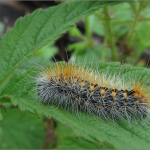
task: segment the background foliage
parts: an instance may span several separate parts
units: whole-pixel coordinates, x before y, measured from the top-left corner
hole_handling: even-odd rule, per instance
[[[67,53],[69,58],[77,63],[83,63],[93,68],[98,68],[101,72],[110,71],[110,73],[121,73],[121,75],[126,77],[126,80],[130,80],[135,77],[139,78],[143,82],[149,87],[149,70],[142,66],[149,66],[148,59],[149,49],[150,27],[149,23],[150,18],[149,14],[149,2],[130,2],[100,1],[88,1],[84,2],[64,2],[54,7],[50,7],[46,9],[38,9],[31,14],[26,15],[24,18],[19,18],[12,29],[8,30],[0,39],[0,98],[0,121],[0,134],[2,138],[0,142],[0,148],[8,149],[15,148],[48,148],[65,149],[76,148],[103,149],[130,148],[148,149],[150,145],[149,127],[150,119],[146,118],[143,122],[147,125],[131,125],[118,119],[117,123],[97,119],[81,112],[76,115],[69,113],[62,109],[58,109],[54,106],[46,106],[39,104],[35,101],[36,97],[33,93],[36,88],[31,77],[36,76],[36,71],[42,66],[53,63],[53,59],[57,60],[58,56],[62,56],[61,60],[65,59]],[[65,35],[69,35],[69,39],[73,38],[77,40],[76,42],[70,42],[65,45],[66,49],[64,54],[57,44],[57,42],[62,39]],[[78,25],[74,26],[80,19],[82,24],[82,30]],[[127,63],[139,67],[133,67],[129,65],[122,65]],[[1,31],[4,25],[0,25]]]

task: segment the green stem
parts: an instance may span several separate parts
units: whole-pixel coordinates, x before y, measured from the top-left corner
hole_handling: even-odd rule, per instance
[[[105,62],[106,54],[106,52],[107,48],[106,50],[107,44],[107,34],[105,30],[105,34],[103,46],[101,58],[102,62]]]
[[[88,41],[91,41],[91,34],[90,25],[89,18],[87,16],[85,19],[85,30],[86,36]]]
[[[111,54],[112,58],[112,61],[116,61],[117,59],[116,54],[116,50],[114,40],[112,33],[112,29],[109,16],[107,7],[104,7],[105,21],[106,26],[106,30],[108,38],[110,45]]]
[[[144,2],[140,2],[140,4],[138,10],[136,11],[135,18],[131,27],[130,31],[129,31],[127,36],[128,46],[129,50],[131,47],[134,35],[135,28],[138,21],[139,16],[142,9],[143,3]]]

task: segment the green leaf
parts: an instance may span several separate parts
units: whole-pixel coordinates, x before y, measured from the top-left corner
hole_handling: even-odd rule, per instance
[[[47,117],[51,117],[64,124],[66,124],[73,129],[73,130],[78,137],[81,137],[93,143],[104,143],[105,146],[117,149],[149,149],[150,145],[150,118],[146,118],[140,123],[145,123],[146,121],[147,128],[145,128],[141,125],[133,125],[135,124],[130,125],[129,123],[119,120],[116,124],[111,121],[104,121],[99,118],[97,119],[89,115],[82,112],[78,112],[78,114],[72,114],[62,109],[52,105],[48,106],[38,103],[37,96],[36,87],[33,83],[33,78],[31,77],[36,77],[35,69],[32,69],[27,72],[22,74],[16,74],[11,80],[4,90],[1,96],[7,96],[11,98],[14,105],[18,105],[21,110],[25,110],[30,112],[36,115],[42,114]],[[142,68],[134,67],[127,65],[120,66],[120,64],[116,62],[117,63],[94,63],[88,66],[90,67],[99,69],[100,72],[105,72],[113,74],[120,74],[120,76],[124,76],[126,82],[132,81],[134,79],[138,78],[146,85],[150,88],[150,83],[149,79],[150,73],[148,69]],[[5,121],[5,116],[4,119]]]
[[[52,57],[58,53],[58,48],[53,46],[53,44],[51,43],[49,44],[45,46],[44,46],[40,49],[35,52],[34,57],[33,57],[21,65],[19,68],[19,69],[23,70],[21,69],[26,69],[26,70],[30,68],[35,66],[35,64],[40,65],[38,66],[43,66],[49,64],[47,63],[52,63],[54,62],[50,61]]]
[[[75,27],[69,31],[70,35],[73,36],[81,38],[81,39],[84,38],[84,37],[80,31],[77,27]]]
[[[80,137],[76,136],[72,129],[69,128],[68,125],[63,125],[59,123],[57,123],[57,127],[55,131],[56,131],[57,139],[57,145],[56,149],[111,149],[114,147],[108,147],[110,146],[104,143],[92,143],[83,139]]]
[[[8,83],[4,81],[11,77],[11,75],[18,66],[31,57],[32,57],[33,53],[34,52],[55,39],[56,37],[70,29],[73,28],[75,23],[84,17],[93,13],[101,7],[116,4],[121,2],[113,1],[101,1],[97,2],[91,1],[82,2],[63,3],[57,6],[48,8],[49,9],[38,9],[31,14],[26,15],[24,18],[21,18],[17,20],[13,29],[11,29],[5,34],[0,42],[0,85],[2,86],[0,90],[1,91],[3,87]]]
[[[72,44],[68,45],[67,50],[70,51],[74,50],[73,56],[74,55],[76,55],[81,53],[85,51],[85,50],[88,46],[88,43],[86,42],[79,42]]]
[[[34,116],[28,113],[22,113],[16,108],[7,108],[5,113],[3,110],[4,118],[4,122],[0,122],[0,125],[3,129],[2,139],[0,142],[0,149],[37,149],[42,148],[42,147],[44,144],[44,134],[45,136],[43,124],[43,120],[42,116],[39,120],[36,116]],[[0,132],[1,134],[1,130]]]

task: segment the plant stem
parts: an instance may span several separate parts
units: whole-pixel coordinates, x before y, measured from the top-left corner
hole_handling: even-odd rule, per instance
[[[129,50],[130,50],[132,43],[134,35],[135,28],[138,21],[139,16],[142,9],[143,3],[144,2],[140,2],[140,4],[138,9],[135,13],[137,14],[135,14],[135,18],[133,22],[132,26],[129,32],[128,33],[127,37],[128,45]]]
[[[106,7],[104,7],[105,21],[106,27],[106,31],[107,35],[110,45],[111,54],[112,58],[112,61],[116,61],[117,60],[116,55],[116,50],[114,41],[112,33],[112,29],[109,16],[108,12],[108,8]]]
[[[87,16],[85,19],[85,30],[86,36],[88,41],[91,41],[91,34],[90,25],[89,18]]]
[[[107,44],[107,34],[105,29],[105,34],[103,46],[101,58],[102,62],[105,62],[106,54],[106,52],[107,48],[106,50]]]

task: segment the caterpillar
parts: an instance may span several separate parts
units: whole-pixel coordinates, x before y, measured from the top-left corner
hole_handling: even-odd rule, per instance
[[[100,73],[98,70],[84,67],[83,65],[77,66],[79,65],[65,63],[65,64],[54,63],[51,67],[47,69],[43,69],[39,76],[36,80],[37,84],[37,93],[40,98],[42,103],[48,103],[49,105],[53,105],[60,106],[66,109],[67,107],[71,111],[83,111],[89,114],[103,119],[110,120],[115,120],[119,119],[131,122],[134,120],[141,120],[148,116],[149,106],[149,96],[148,91],[146,87],[142,82],[136,80],[138,79],[132,79],[130,83],[125,81],[124,78],[119,75],[110,75],[106,73]]]

